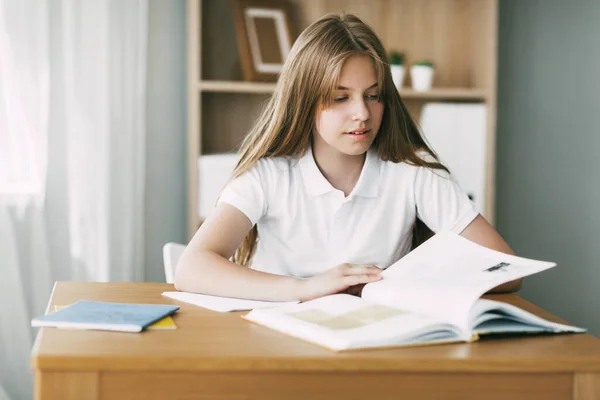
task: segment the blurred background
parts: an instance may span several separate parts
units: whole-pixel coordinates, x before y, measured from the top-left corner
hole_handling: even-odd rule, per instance
[[[301,0],[285,3],[269,18],[242,21],[237,17],[244,7],[261,7],[261,2],[158,0],[0,0],[0,400],[32,399],[34,386],[28,358],[37,332],[30,327],[31,318],[43,314],[55,280],[134,281],[165,282],[162,249],[166,242],[186,243],[207,213],[220,186],[235,162],[235,148],[274,86],[277,68],[298,31],[328,11],[355,12],[375,29],[401,72],[397,88],[433,146],[480,208],[518,255],[557,262],[559,267],[525,280],[520,296],[599,336],[600,232],[600,105],[600,2],[593,0],[464,0],[334,1]],[[423,66],[432,79],[423,83],[416,67]]]

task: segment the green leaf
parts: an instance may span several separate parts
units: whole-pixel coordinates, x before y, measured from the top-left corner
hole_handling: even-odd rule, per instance
[[[413,63],[413,66],[423,66],[434,67],[434,65],[431,61],[427,60],[423,59],[425,60],[419,60]]]
[[[391,65],[403,65],[404,63],[404,53],[396,51],[391,51],[389,57],[389,61]]]

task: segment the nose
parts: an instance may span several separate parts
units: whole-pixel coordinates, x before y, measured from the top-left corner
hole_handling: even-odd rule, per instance
[[[352,119],[355,121],[366,121],[368,120],[370,116],[370,112],[368,107],[364,99],[361,98],[354,103],[356,103],[353,108],[353,114]]]

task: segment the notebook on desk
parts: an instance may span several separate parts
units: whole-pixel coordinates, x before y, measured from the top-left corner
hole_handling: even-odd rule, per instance
[[[180,306],[160,304],[136,304],[114,303],[82,300],[41,317],[34,318],[31,322],[33,327],[53,327],[79,329],[102,330],[130,332],[140,332],[156,322],[176,312]]]
[[[174,321],[173,317],[169,315],[149,325],[146,329],[151,330],[170,330],[177,329],[177,326]],[[58,311],[68,306],[64,305],[54,305],[54,311]]]

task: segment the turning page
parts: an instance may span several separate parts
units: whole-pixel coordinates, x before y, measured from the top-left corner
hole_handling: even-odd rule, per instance
[[[361,297],[375,302],[430,316],[438,320],[454,324],[465,332],[469,330],[469,313],[478,298],[491,289],[501,284],[554,267],[556,263],[533,260],[506,254],[486,248],[451,232],[445,232],[437,234],[384,271],[382,275],[385,279],[365,285]]]

